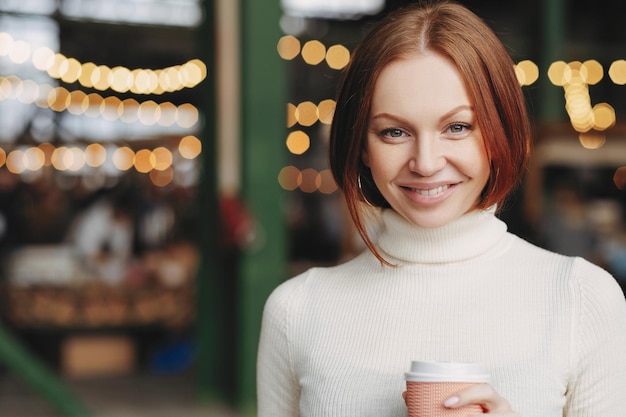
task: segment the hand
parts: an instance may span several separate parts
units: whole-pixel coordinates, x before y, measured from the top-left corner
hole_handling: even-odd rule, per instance
[[[500,417],[520,417],[520,415],[511,409],[511,407],[507,400],[502,397],[495,391],[491,385],[487,384],[476,384],[453,395],[444,402],[444,406],[448,408],[457,408],[468,405],[477,404],[481,406],[485,414]]]

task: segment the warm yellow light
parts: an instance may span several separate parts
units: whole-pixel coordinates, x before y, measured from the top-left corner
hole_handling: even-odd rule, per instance
[[[206,68],[204,64],[199,59],[195,59],[186,63],[182,66],[181,71],[185,71],[187,79],[185,83],[184,82],[184,87],[190,88],[194,87],[198,84],[205,78]]]
[[[62,87],[58,87],[52,90],[48,96],[48,103],[49,107],[55,111],[59,112],[64,111],[68,107],[70,95],[69,96],[69,91]]]
[[[587,149],[598,149],[602,147],[606,142],[606,138],[604,134],[599,132],[593,131],[588,132],[579,134],[579,140],[582,146]]]
[[[2,167],[6,162],[7,157],[6,152],[4,149],[0,148],[0,167]]]
[[[581,76],[584,82],[591,85],[594,85],[601,81],[604,75],[604,71],[602,65],[598,61],[594,60],[588,60],[583,63],[580,69]]]
[[[601,131],[609,128],[615,125],[616,119],[615,111],[612,106],[606,103],[599,103],[593,107],[594,121],[594,128]]]
[[[72,161],[71,160],[72,155],[68,148],[64,146],[56,148],[53,152],[51,156],[51,163],[54,168],[58,170],[63,171],[67,170]]]
[[[171,126],[175,124],[176,120],[177,108],[173,103],[169,102],[159,103],[160,113],[159,111],[160,116],[158,120],[158,125],[166,127]]]
[[[327,124],[331,124],[334,115],[334,111],[336,106],[336,102],[332,99],[328,99],[320,102],[317,107],[317,116],[322,123]]]
[[[320,172],[318,176],[317,182],[319,182],[319,191],[324,194],[331,194],[337,190],[338,188],[331,171],[327,169]]]
[[[138,172],[145,173],[150,172],[153,168],[156,162],[156,158],[150,150],[146,149],[140,149],[135,155],[134,164],[135,168]]]
[[[9,172],[15,174],[19,174],[25,171],[24,156],[24,152],[18,149],[15,150],[11,151],[8,155],[6,159],[6,166]]]
[[[324,60],[326,53],[326,49],[324,45],[320,42],[316,40],[312,40],[305,43],[302,49],[301,53],[304,60],[307,64],[312,65],[317,65]]]
[[[102,145],[98,143],[93,143],[88,145],[85,149],[85,162],[88,166],[93,167],[100,167],[106,162],[107,154],[106,148]]]
[[[83,86],[89,88],[93,87],[93,78],[96,77],[92,74],[97,70],[97,66],[91,62],[86,62],[81,67],[81,73],[79,79],[79,83]]]
[[[189,135],[182,138],[179,144],[178,148],[179,152],[184,158],[189,159],[193,159],[197,157],[201,152],[202,147],[201,142],[197,137]]]
[[[149,100],[141,103],[138,109],[138,119],[142,124],[149,125],[154,125],[158,118],[157,111],[160,115],[160,110],[156,102]]]
[[[193,72],[195,74],[196,69],[198,74],[194,76],[194,80],[195,79],[197,83],[199,83],[206,78],[207,73],[207,69],[205,64],[199,59],[193,59],[186,63],[195,69],[190,68],[189,70]]]
[[[571,76],[571,69],[569,65],[563,61],[556,61],[549,66],[548,73],[548,77],[552,84],[558,86],[562,86],[567,83],[568,83]]]
[[[87,95],[83,101],[84,105],[84,110],[85,108],[84,114],[90,117],[96,117],[100,116],[100,107],[103,101],[103,97],[96,93],[92,93]]]
[[[121,101],[118,97],[114,96],[110,96],[103,99],[100,107],[100,111],[103,118],[110,121],[114,121],[120,118],[121,112]]]
[[[126,99],[121,102],[120,108],[120,119],[127,123],[132,123],[136,121],[139,107],[139,103],[134,99]]]
[[[290,152],[294,154],[298,155],[302,154],[308,150],[310,146],[310,140],[309,136],[305,133],[301,131],[294,131],[289,134],[286,141],[286,145]]]
[[[618,85],[622,85],[626,84],[626,60],[615,60],[611,65],[609,69],[609,76],[614,83]]]
[[[332,45],[328,50],[326,54],[326,61],[330,68],[338,70],[343,69],[349,63],[350,57],[350,52],[345,46],[341,45]]]
[[[287,127],[290,128],[296,124],[297,122],[296,115],[295,117],[296,106],[291,103],[287,103]]]
[[[288,35],[280,38],[278,43],[277,48],[279,55],[282,59],[288,60],[292,60],[300,53],[301,47],[300,41],[292,35]]]
[[[74,115],[78,115],[83,114],[86,108],[85,103],[86,94],[80,90],[74,90],[69,94],[68,102],[67,111]]]
[[[111,69],[104,65],[99,65],[93,70],[91,77],[91,82],[94,88],[101,91],[107,90],[111,85],[110,81],[110,77],[112,77]]]
[[[176,117],[177,123],[179,127],[185,128],[189,128],[193,127],[197,122],[198,124],[199,116],[198,109],[189,103],[186,103],[179,106]]]
[[[515,70],[518,81],[521,86],[526,86],[531,85],[536,82],[539,76],[539,70],[536,64],[529,60],[522,60],[515,66]]]
[[[131,86],[131,90],[133,93],[140,94],[147,92],[150,88],[149,79],[150,81],[149,72],[146,70],[140,69],[136,69],[132,71],[133,79],[133,83]]]
[[[296,108],[295,117],[300,125],[307,126],[311,126],[316,123],[318,119],[317,114],[317,106],[313,103],[309,101],[301,102]]]
[[[622,166],[617,169],[614,174],[613,181],[617,188],[621,190],[626,191],[626,166]]]
[[[173,156],[170,150],[164,147],[156,147],[152,152],[155,158],[154,169],[158,171],[163,171],[171,167],[173,160]]]
[[[134,151],[128,147],[121,147],[114,150],[112,157],[112,162],[116,168],[122,171],[127,171],[133,166],[134,162]]]
[[[74,58],[70,58],[65,61],[65,70],[61,77],[62,81],[63,81],[69,84],[76,82],[80,77],[82,71],[82,67],[79,61]]]
[[[111,75],[111,89],[117,92],[125,92],[129,91],[133,83],[132,75],[130,70],[124,67],[119,66],[112,68]]]
[[[302,179],[299,169],[293,166],[287,166],[282,168],[278,176],[278,181],[281,187],[286,190],[292,191],[299,187]]]
[[[78,147],[71,147],[68,151],[64,156],[64,160],[66,158],[67,169],[73,171],[77,171],[81,169],[85,164],[85,155],[82,149]]]
[[[163,91],[167,91],[169,87],[169,79],[167,73],[165,69],[161,70],[156,70],[155,73],[157,75],[158,79],[158,88],[159,88]]]
[[[150,171],[149,176],[150,179],[153,184],[158,187],[164,187],[168,185],[173,181],[174,177],[174,171],[170,166],[164,170],[160,171],[158,170],[154,170]]]
[[[62,67],[66,60],[66,58],[63,54],[55,53],[52,58],[52,62],[47,69],[47,72],[50,77],[57,79],[61,77],[61,73]]]
[[[319,186],[320,186],[318,172],[311,168],[307,168],[303,170],[302,169],[301,174],[302,179],[301,181],[300,188],[303,192],[308,193],[312,193],[318,190]]]
[[[177,91],[182,89],[182,78],[180,72],[180,66],[169,67],[166,71],[169,80],[170,88],[166,91]]]
[[[36,171],[42,168],[44,164],[45,160],[45,154],[40,148],[36,147],[32,147],[27,149],[24,153],[24,165],[25,169],[32,171]]]
[[[137,94],[159,94],[177,91],[183,88],[192,88],[199,84],[207,75],[206,66],[200,59],[193,59],[183,64],[162,69],[150,70],[131,69],[120,66],[112,69],[104,65],[97,66],[92,63],[81,63],[73,58],[67,58],[59,53],[55,53],[47,47],[39,47],[32,53],[30,43],[22,40],[16,40],[9,34],[5,32],[0,32],[0,56],[7,56],[15,63],[21,64],[30,58],[35,68],[47,72],[53,78],[59,79],[70,84],[77,81],[84,87],[101,90],[112,89],[118,92],[124,92],[131,91]]]

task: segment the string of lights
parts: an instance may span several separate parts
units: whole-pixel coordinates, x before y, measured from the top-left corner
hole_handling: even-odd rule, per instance
[[[0,32],[0,58],[5,57],[15,64],[26,64],[30,61],[35,68],[54,80],[100,91],[112,91],[112,95],[105,96],[97,92],[88,93],[80,89],[70,90],[62,86],[56,86],[31,80],[23,80],[16,75],[0,76],[0,100],[16,100],[24,104],[31,104],[58,112],[67,112],[76,116],[99,117],[108,122],[119,121],[130,124],[137,122],[147,126],[157,125],[162,127],[177,126],[183,129],[192,129],[199,123],[199,110],[190,103],[175,105],[168,101],[158,103],[153,100],[139,101],[133,98],[120,99],[115,93],[132,93],[138,95],[160,95],[195,87],[206,78],[206,65],[196,58],[183,64],[160,69],[132,69],[120,66],[112,68],[90,62],[82,63],[74,58],[69,58],[46,47],[32,49],[29,43],[15,38],[7,32]],[[163,146],[135,150],[121,144],[112,143],[106,144],[97,143],[56,146],[46,142],[35,146],[22,146],[18,144],[9,144],[0,148],[0,167],[5,165],[9,172],[17,175],[38,172],[47,167],[60,171],[78,174],[107,167],[122,172],[134,168],[137,172],[149,174],[151,181],[158,186],[167,186],[174,178],[173,164],[176,157],[189,160],[197,158],[201,151],[201,141],[196,136],[186,135],[179,142],[175,151]]]

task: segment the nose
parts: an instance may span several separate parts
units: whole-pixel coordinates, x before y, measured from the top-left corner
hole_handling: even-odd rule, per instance
[[[412,154],[409,163],[409,169],[423,177],[430,177],[445,167],[446,161],[442,145],[437,138],[429,137],[419,137],[414,143]]]

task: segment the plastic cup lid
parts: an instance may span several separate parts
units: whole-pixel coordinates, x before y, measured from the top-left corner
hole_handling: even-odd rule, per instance
[[[478,363],[464,362],[450,362],[428,361],[412,361],[410,371],[405,373],[405,377],[407,381],[418,382],[489,382],[489,375],[483,365]]]

